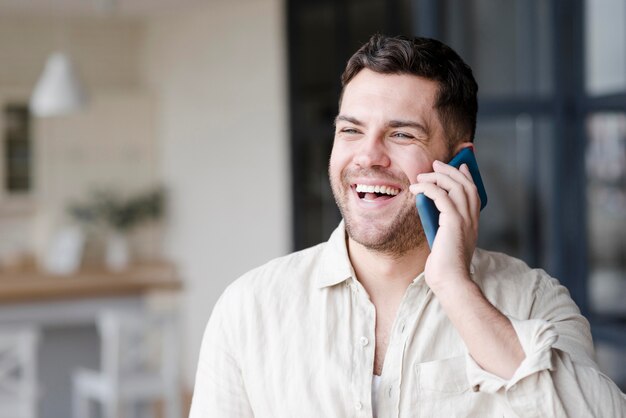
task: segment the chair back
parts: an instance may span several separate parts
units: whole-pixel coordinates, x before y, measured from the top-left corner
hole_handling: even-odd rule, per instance
[[[177,348],[179,340],[176,335],[176,316],[172,313],[161,312],[157,313],[147,313],[140,311],[111,311],[102,312],[98,320],[98,327],[101,339],[101,371],[120,386],[120,384],[138,377],[152,377],[161,379],[165,383],[171,382],[174,384],[178,379],[178,353]]]
[[[1,326],[0,331],[0,406],[0,417],[35,417],[37,413],[37,401],[38,397],[37,384],[37,351],[39,339],[39,331],[33,326]]]

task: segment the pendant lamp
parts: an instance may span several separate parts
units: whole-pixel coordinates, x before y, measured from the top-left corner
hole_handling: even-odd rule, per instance
[[[54,52],[48,58],[41,76],[36,85],[30,100],[29,107],[31,112],[36,116],[44,117],[65,115],[81,108],[86,104],[86,95],[78,78],[71,61],[65,53],[59,52]]]

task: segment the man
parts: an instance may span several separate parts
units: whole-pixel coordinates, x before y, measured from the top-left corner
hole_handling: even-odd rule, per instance
[[[350,59],[342,77],[343,87],[328,174],[343,220],[327,243],[277,259],[244,275],[226,290],[215,307],[203,340],[192,407],[191,417],[454,417],[553,417],[618,417],[626,415],[626,398],[612,382],[597,370],[589,327],[565,289],[543,271],[529,269],[522,261],[476,248],[480,201],[467,166],[456,169],[446,164],[459,150],[472,146],[476,121],[477,86],[469,67],[449,47],[430,39],[375,36]],[[439,228],[431,251],[415,209],[415,194],[424,193],[440,210]]]

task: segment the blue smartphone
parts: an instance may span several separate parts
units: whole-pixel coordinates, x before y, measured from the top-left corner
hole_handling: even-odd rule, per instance
[[[440,213],[431,199],[421,193],[416,196],[416,205],[421,222],[430,248],[432,247],[439,225],[439,215]],[[458,169],[464,162],[468,167],[474,182],[477,188],[481,203],[481,210],[487,205],[487,196],[474,153],[471,147],[463,149],[457,154],[453,158],[448,164]]]

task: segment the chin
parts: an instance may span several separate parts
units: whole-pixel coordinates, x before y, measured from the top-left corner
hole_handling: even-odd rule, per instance
[[[378,247],[393,239],[388,228],[381,230],[370,225],[362,226],[346,220],[346,230],[350,238],[354,241],[368,248],[373,248]]]
[[[347,232],[350,239],[361,245],[369,250],[384,254],[398,257],[408,252],[421,246],[425,241],[425,236],[417,215],[409,214],[403,214],[405,215],[383,225],[362,224],[363,220],[355,220],[348,217],[344,217]]]

